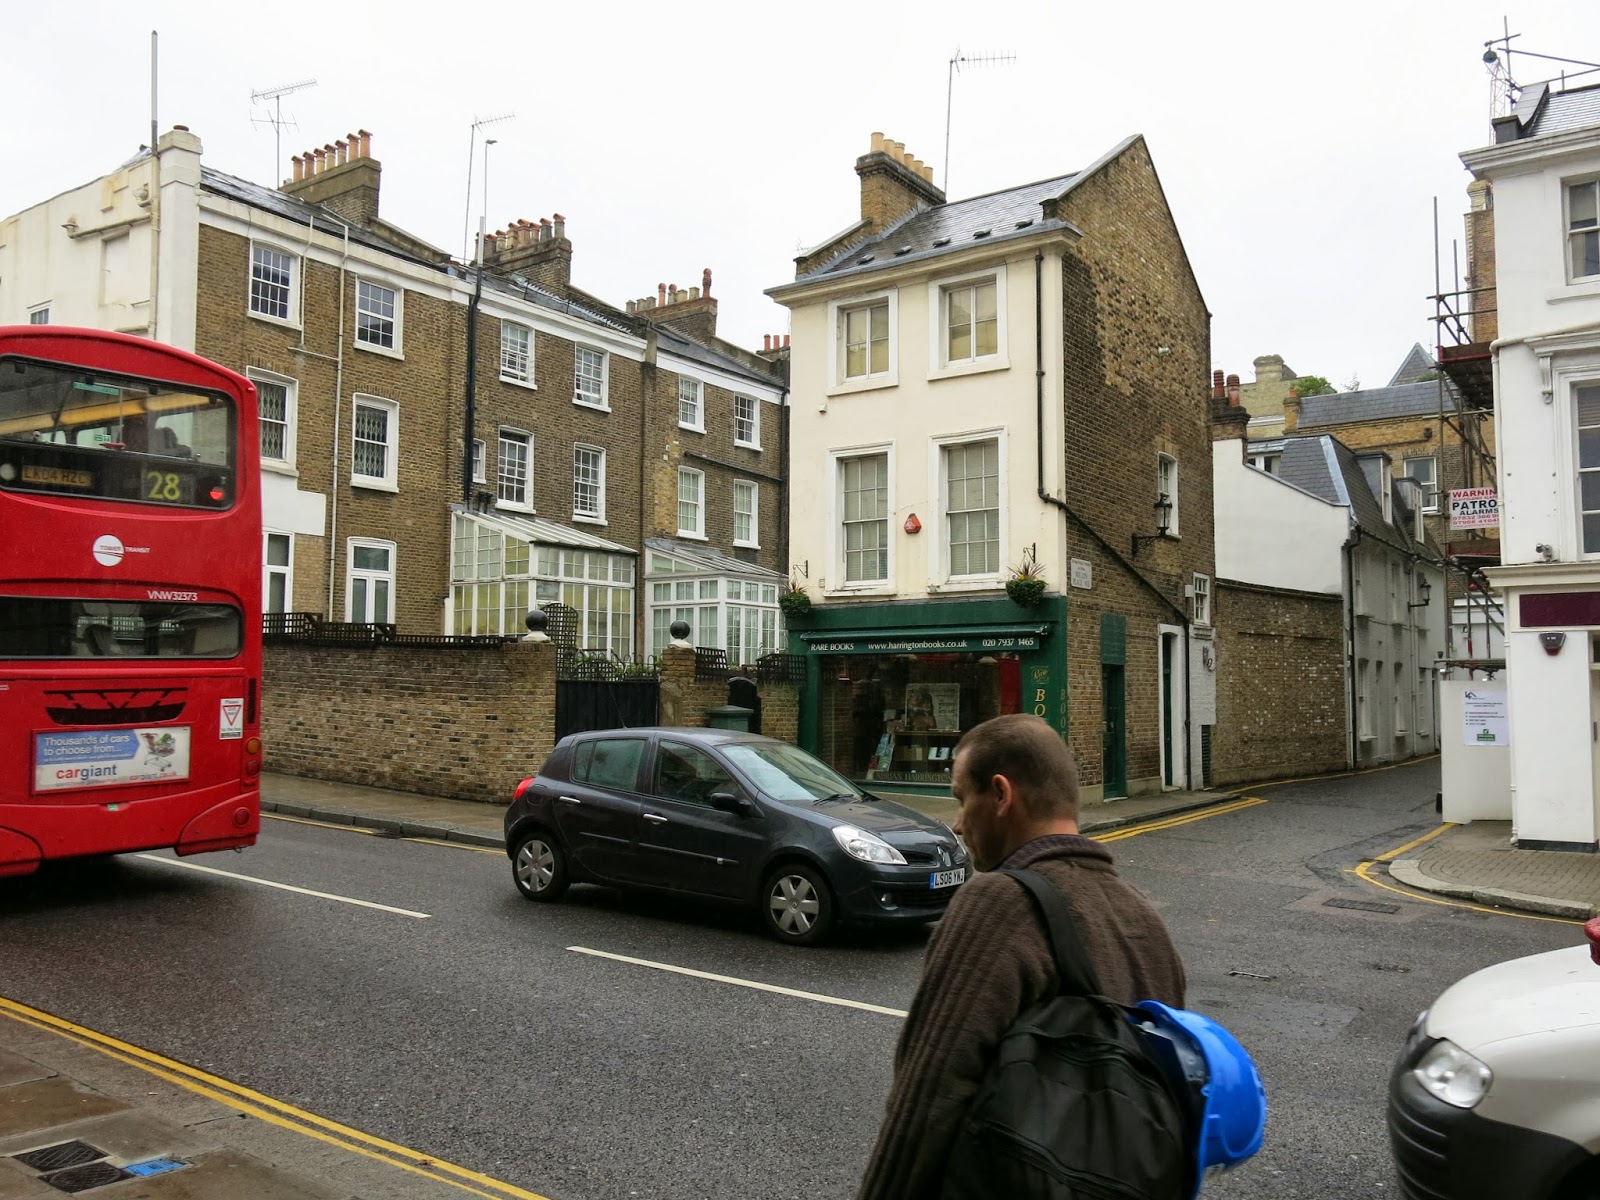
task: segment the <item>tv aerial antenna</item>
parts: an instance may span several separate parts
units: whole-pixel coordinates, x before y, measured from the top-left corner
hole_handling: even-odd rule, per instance
[[[281,133],[284,126],[299,128],[293,117],[285,118],[282,113],[281,103],[283,97],[317,85],[317,80],[309,79],[275,87],[252,91],[251,96],[252,104],[271,101],[274,109],[263,118],[252,116],[251,120],[254,125],[270,124],[274,128],[275,144],[274,173],[282,171],[281,144]],[[275,174],[272,179],[280,178]]]
[[[963,67],[1001,66],[1015,63],[1016,54],[1008,52],[996,53],[964,54],[958,46],[948,62],[946,128],[944,163],[944,189],[948,196],[951,118],[954,79]]]
[[[1510,34],[1508,21],[1503,18],[1503,32],[1501,37],[1486,41],[1482,60],[1489,72],[1491,83],[1491,118],[1511,115],[1523,86],[1514,77],[1512,63],[1514,53],[1523,57],[1584,68],[1575,72],[1561,71],[1558,77],[1562,82],[1574,77],[1600,72],[1600,63],[1532,52],[1524,49],[1513,50],[1511,43],[1521,34]]]

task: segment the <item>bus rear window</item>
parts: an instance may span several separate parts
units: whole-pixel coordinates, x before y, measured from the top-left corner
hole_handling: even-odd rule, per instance
[[[147,659],[225,659],[237,656],[243,647],[243,614],[233,606],[219,604],[80,599],[26,596],[0,596],[0,659],[142,658]]]
[[[236,417],[233,403],[226,396],[13,357],[0,362],[0,489],[210,509],[229,509],[235,500]]]

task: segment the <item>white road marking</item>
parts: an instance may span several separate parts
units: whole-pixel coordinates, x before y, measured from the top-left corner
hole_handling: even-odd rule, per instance
[[[789,988],[616,954],[579,946],[568,946],[569,951],[678,974],[827,1004],[851,1008],[902,1018],[909,1014],[904,1010]]]
[[[390,906],[378,903],[314,890],[258,878],[148,853],[138,853],[133,857],[165,865],[242,881],[263,886],[419,919],[428,919],[430,914]]]

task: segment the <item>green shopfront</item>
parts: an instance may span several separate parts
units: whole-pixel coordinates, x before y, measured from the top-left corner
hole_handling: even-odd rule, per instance
[[[1050,595],[1037,607],[1023,608],[1006,598],[820,605],[789,621],[789,650],[806,658],[806,686],[800,714],[799,743],[848,777],[885,791],[948,788],[955,745],[964,731],[996,715],[1025,712],[1041,716],[1066,735],[1066,600]]]

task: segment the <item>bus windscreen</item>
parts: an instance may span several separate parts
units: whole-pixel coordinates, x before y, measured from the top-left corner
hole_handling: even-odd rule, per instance
[[[232,507],[236,493],[236,419],[233,403],[223,395],[18,358],[0,359],[0,489],[217,510]]]

